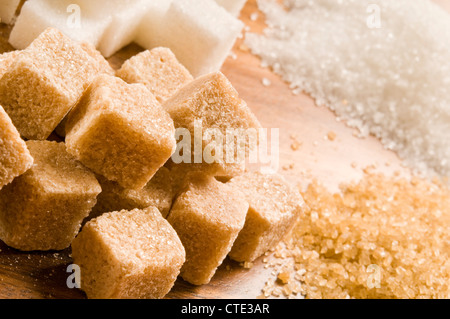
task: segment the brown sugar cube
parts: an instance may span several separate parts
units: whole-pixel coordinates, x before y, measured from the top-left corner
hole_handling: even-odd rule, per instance
[[[55,129],[55,133],[60,137],[64,138],[66,135],[65,127],[66,127],[67,120],[67,116],[63,118],[63,119],[58,125]]]
[[[176,128],[187,130],[191,138],[190,153],[183,150],[182,163],[199,164],[207,166],[211,174],[220,175],[229,175],[231,169],[233,176],[238,171],[242,173],[245,158],[239,158],[236,149],[244,148],[245,153],[256,145],[247,139],[249,129],[256,134],[261,125],[243,100],[239,98],[238,94],[229,81],[221,72],[215,72],[198,78],[180,89],[173,97],[166,101],[163,105],[174,121]],[[237,142],[231,153],[226,138],[231,133],[236,134],[236,138],[244,142]],[[207,136],[207,130],[214,132],[216,136]],[[178,144],[183,147],[183,142]],[[177,149],[177,155],[181,152]],[[210,153],[205,151],[210,149]]]
[[[138,190],[143,188],[170,157],[176,148],[175,129],[172,120],[150,92],[141,84],[129,84],[118,78],[107,75],[101,75],[96,78],[79,103],[69,115],[66,126],[66,140],[68,151],[84,164],[96,173],[116,182],[124,188]]]
[[[276,245],[292,227],[300,214],[304,203],[299,191],[294,191],[280,175],[267,175],[257,172],[251,172],[234,178],[226,184],[241,192],[248,202],[250,206],[246,219],[245,225],[235,242],[229,256],[233,259],[240,262],[251,262]]]
[[[0,189],[11,182],[16,177],[22,174],[32,166],[33,160],[24,141],[21,138],[17,130],[13,125],[11,120],[2,107],[0,105]]]
[[[44,141],[28,141],[27,146],[34,160],[32,168],[9,184],[0,191],[0,237],[8,246],[25,251],[34,251],[61,250],[68,247],[78,232],[82,221],[89,213],[96,202],[96,198],[101,189],[93,173],[67,153],[64,143]]]
[[[82,42],[80,45],[81,48],[93,58],[96,62],[100,73],[108,74],[110,75],[114,75],[115,71],[109,63],[97,49],[91,44],[87,42]],[[66,133],[65,131],[65,127],[67,120],[67,115],[58,125],[55,129],[56,134],[61,137],[65,137]]]
[[[102,192],[97,198],[97,204],[94,208],[90,217],[94,218],[106,212],[118,211],[122,210],[143,209],[152,206],[158,208],[164,218],[167,216],[171,207],[174,195],[173,193],[172,178],[171,172],[165,167],[161,167],[158,171],[142,190],[135,190],[125,189],[115,182],[110,181],[101,176],[97,177],[102,188]]]
[[[21,51],[17,50],[18,51],[5,52],[7,53],[0,54],[0,78],[3,77],[3,76],[13,64],[15,61],[15,60],[19,55]]]
[[[21,52],[0,80],[0,102],[22,136],[28,139],[35,139],[42,140],[46,139],[80,98],[83,92],[100,70],[98,62],[87,53],[78,43],[74,42],[57,30],[49,28],[34,40],[30,46]]]
[[[159,47],[151,50],[147,50],[140,53],[126,61],[121,68],[117,71],[116,75],[129,83],[142,83],[152,92],[159,102],[162,103],[172,96],[180,88],[193,80],[192,76],[189,72],[176,58],[170,49]]]
[[[226,179],[228,180],[235,176],[241,175],[245,169],[245,163],[237,163],[227,164],[225,169],[224,167],[220,168],[216,165],[207,165],[203,163],[185,163],[175,164],[170,158],[164,165],[172,171],[176,171],[180,174],[186,175],[197,174],[201,174],[205,175],[214,176],[218,179]]]
[[[186,261],[181,270],[181,275],[183,279],[194,285],[200,285],[209,283],[211,279],[231,249],[234,242],[244,225],[248,204],[235,190],[219,182],[212,177],[198,175],[196,179],[191,179],[187,188],[176,200],[167,219],[177,232],[186,250]]]
[[[211,168],[211,167],[200,164],[175,164],[169,160],[164,167],[166,167],[170,170],[172,178],[172,187],[173,199],[177,198],[180,194],[184,192],[189,183],[190,179],[195,179],[199,175],[210,176],[214,176],[216,180],[224,183],[223,180],[228,181],[233,177],[223,176],[215,176],[216,171]],[[242,174],[239,170],[234,176]]]
[[[200,175],[210,176],[209,172],[201,169],[203,168],[200,166],[191,167],[189,164],[185,165],[178,165],[174,164],[169,160],[165,165],[166,168],[169,169],[172,179],[171,181],[173,197],[174,199],[178,197],[181,193],[185,191],[185,189],[188,185],[189,181],[193,178],[195,178]]]
[[[85,291],[88,298],[97,299],[158,299],[163,297],[171,290],[185,260],[185,252],[182,244],[175,231],[154,206],[147,209],[107,213],[88,222],[72,244],[72,256],[75,264],[79,265],[81,270],[81,289]]]
[[[164,167],[168,168],[170,172],[171,178],[172,194],[174,200],[180,195],[185,192],[191,181],[199,178],[199,176],[212,177],[214,176],[208,168],[204,166],[195,164],[185,164],[187,165],[179,164],[174,164],[169,161],[167,161]],[[217,181],[222,177],[215,177]]]
[[[115,71],[101,53],[97,50],[95,46],[90,43],[86,42],[80,42],[80,47],[90,56],[96,61],[98,70],[99,70],[99,73],[103,73],[111,75],[115,75]]]

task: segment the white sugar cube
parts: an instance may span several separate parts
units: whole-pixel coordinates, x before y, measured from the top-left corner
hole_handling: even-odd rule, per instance
[[[191,73],[195,77],[213,72],[218,71],[227,57],[243,27],[243,23],[213,1],[207,0],[174,0],[165,16],[161,25],[161,36],[158,40],[158,46],[168,47],[174,52],[178,59]]]
[[[1,0],[0,3],[0,22],[8,24],[12,23],[14,19],[16,11],[20,3],[20,0]]]
[[[242,9],[247,1],[248,0],[215,0],[217,3],[223,7],[233,15],[237,17],[240,13]]]
[[[90,0],[98,6],[99,4],[103,3],[103,9],[98,9],[108,12],[112,19],[112,23],[107,29],[100,42],[98,49],[105,57],[109,57],[122,48],[134,41],[137,35],[138,29],[144,16],[148,10],[146,7],[156,0],[112,0],[94,1]]]
[[[152,0],[148,5],[146,14],[143,18],[140,26],[139,27],[135,41],[144,48],[151,49],[158,46],[161,42],[161,26],[165,16],[173,0]]]
[[[10,34],[9,42],[17,49],[24,49],[40,34],[48,27],[52,27],[58,29],[69,37],[76,41],[85,42],[98,46],[99,42],[105,31],[112,21],[111,17],[102,13],[94,12],[90,9],[88,0],[30,0],[25,3],[17,20]]]
[[[135,39],[138,28],[144,15],[148,11],[146,6],[154,1],[151,0],[32,0],[26,2],[10,37],[10,43],[18,49],[22,49],[29,45],[38,35],[48,27],[55,27],[75,41],[85,41],[95,45],[104,56],[108,57],[130,43]]]

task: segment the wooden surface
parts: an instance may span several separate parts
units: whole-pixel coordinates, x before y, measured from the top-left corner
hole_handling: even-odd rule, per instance
[[[236,59],[229,57],[222,70],[247,102],[265,128],[280,128],[280,173],[286,176],[291,182],[303,187],[314,177],[331,189],[336,189],[339,183],[357,179],[362,176],[362,169],[371,165],[384,172],[389,173],[399,170],[406,172],[396,155],[384,149],[376,138],[359,139],[353,130],[338,122],[333,114],[325,108],[315,106],[314,101],[305,95],[293,95],[286,84],[268,70],[260,67],[258,59],[245,50],[239,40],[233,51],[236,55]],[[69,274],[65,270],[71,262],[70,249],[61,252],[33,253],[23,253],[9,248],[0,241],[0,298],[86,298],[81,290],[67,288],[66,281]],[[270,270],[263,267],[262,261],[258,260],[251,269],[245,269],[238,264],[227,259],[219,269],[210,284],[197,288],[179,279],[167,298],[214,298],[253,299],[260,295],[265,282],[271,275]],[[257,21],[251,21],[250,14],[257,11],[255,0],[250,0],[242,12],[241,18],[253,32],[260,32],[264,26],[264,19],[261,13]],[[111,65],[118,67],[126,59],[137,53],[141,49],[133,43],[110,59]],[[3,25],[0,29],[0,48],[4,51],[11,49],[6,42],[9,29]],[[438,1],[450,10],[450,0]],[[336,138],[333,142],[327,138],[329,132],[336,134]],[[272,84],[266,87],[262,83],[263,78],[269,79]]]

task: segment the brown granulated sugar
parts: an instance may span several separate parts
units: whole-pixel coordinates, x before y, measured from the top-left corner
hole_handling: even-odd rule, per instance
[[[307,208],[289,236],[277,246],[272,258],[264,257],[265,268],[273,268],[272,274],[276,277],[266,282],[262,297],[315,298],[337,299],[350,298],[428,298],[450,298],[450,189],[441,182],[414,178],[409,180],[398,177],[391,178],[378,174],[367,174],[361,182],[341,186],[341,193],[332,194],[316,182],[312,183],[303,195]]]

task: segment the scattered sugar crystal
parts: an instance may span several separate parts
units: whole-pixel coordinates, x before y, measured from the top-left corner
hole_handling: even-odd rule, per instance
[[[291,148],[294,152],[295,151],[299,150],[302,145],[302,143],[296,140],[294,140],[291,144]]]
[[[375,134],[387,148],[395,151],[413,167],[421,171],[433,171],[445,176],[450,174],[450,139],[450,20],[449,14],[430,1],[424,0],[413,1],[365,0],[360,1],[346,0],[339,1],[329,0],[316,1],[298,0],[284,0],[284,6],[269,0],[258,0],[258,6],[266,16],[267,27],[262,35],[247,33],[245,42],[255,54],[261,57],[263,65],[269,66],[286,81],[290,83],[294,92],[305,91],[316,99],[317,104],[326,104],[351,126],[357,127],[363,134]],[[376,11],[368,11],[373,5],[378,6],[382,18],[378,21]]]
[[[0,22],[8,24],[11,24],[14,20],[16,12],[19,6],[21,0],[2,0],[0,4]]]
[[[240,13],[244,6],[247,1],[248,0],[215,0],[219,5],[223,7],[233,15],[235,16],[239,16]]]
[[[283,271],[281,272],[277,275],[277,279],[283,284],[287,284],[289,282],[291,274],[287,271]]]
[[[262,79],[262,84],[267,87],[271,85],[272,83],[269,79],[265,78]]]
[[[245,44],[241,44],[240,46],[239,44],[239,50],[241,50],[243,52],[249,52],[250,50]]]
[[[161,32],[156,45],[170,48],[175,54],[178,59],[191,73],[195,77],[213,72],[219,70],[227,57],[243,27],[243,23],[214,2],[209,0],[198,0],[194,1],[186,0],[174,0],[168,10],[160,26]]]
[[[332,131],[331,131],[327,134],[326,138],[331,141],[334,141],[337,137],[336,133]]]
[[[243,265],[244,268],[247,269],[251,269],[254,265],[253,263],[249,262],[244,262]]]

